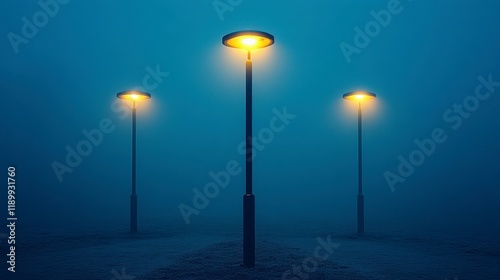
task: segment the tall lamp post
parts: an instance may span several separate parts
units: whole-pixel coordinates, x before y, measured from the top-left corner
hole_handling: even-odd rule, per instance
[[[136,102],[138,101],[145,100],[151,98],[151,95],[148,93],[135,90],[130,90],[117,93],[117,98],[132,101],[132,192],[130,198],[130,229],[131,233],[137,233],[137,205],[136,182]]]
[[[225,35],[222,39],[222,44],[228,47],[243,49],[247,51],[246,70],[246,191],[243,197],[243,265],[246,267],[255,267],[255,197],[252,191],[252,160],[253,156],[252,151],[252,70],[251,51],[257,49],[267,47],[274,43],[274,36],[268,33],[259,31],[239,31]]]
[[[357,228],[358,234],[364,234],[364,198],[362,190],[362,117],[361,102],[366,100],[370,100],[376,98],[376,94],[362,91],[354,91],[344,94],[343,97],[344,99],[358,102],[358,185],[357,208]]]

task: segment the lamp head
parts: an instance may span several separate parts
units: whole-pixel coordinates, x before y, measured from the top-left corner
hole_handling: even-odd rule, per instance
[[[130,91],[125,91],[117,93],[117,98],[133,101],[135,102],[136,101],[145,100],[151,98],[151,94],[144,92],[136,90],[128,90]]]
[[[223,37],[222,40],[223,45],[234,48],[244,49],[250,51],[255,49],[264,48],[274,44],[274,36],[265,32],[248,30],[246,31],[239,31],[228,34]]]
[[[347,100],[357,101],[359,102],[367,100],[375,99],[376,98],[376,94],[368,92],[362,91],[352,91],[354,92],[349,92],[343,95],[343,98]]]

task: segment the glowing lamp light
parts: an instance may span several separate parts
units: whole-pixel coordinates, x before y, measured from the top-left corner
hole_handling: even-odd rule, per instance
[[[124,91],[117,94],[117,98],[134,101],[144,100],[149,99],[151,98],[151,94],[144,92],[143,92],[136,90],[131,90],[127,91]]]
[[[251,50],[268,47],[274,44],[274,36],[268,33],[259,31],[238,31],[225,35],[222,39],[223,45],[234,48],[244,49],[249,51]]]
[[[361,102],[361,101],[374,99],[376,98],[376,94],[368,92],[360,91],[352,91],[354,92],[350,92],[343,95],[343,98],[347,100],[352,100]]]
[[[246,47],[251,47],[255,46],[256,42],[257,44],[257,39],[255,38],[246,37],[241,40],[243,45],[248,46]]]

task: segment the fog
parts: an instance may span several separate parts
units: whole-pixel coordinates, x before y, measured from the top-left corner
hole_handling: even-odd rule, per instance
[[[115,97],[117,92],[137,88],[151,93],[152,99],[137,103],[137,184],[139,227],[155,225],[162,228],[182,224],[186,231],[199,231],[202,224],[221,224],[238,231],[242,215],[242,199],[245,189],[245,157],[241,145],[245,137],[245,51],[223,47],[221,37],[236,30],[262,30],[275,35],[275,45],[253,52],[253,124],[255,157],[253,161],[257,227],[272,224],[286,224],[282,229],[307,228],[311,222],[327,230],[341,227],[350,232],[356,232],[357,158],[357,104],[341,98],[346,91],[361,90],[377,93],[377,99],[363,103],[363,189],[365,197],[366,232],[423,232],[442,229],[452,233],[472,230],[476,236],[497,236],[500,231],[496,217],[500,212],[499,134],[500,38],[493,33],[500,24],[498,1],[285,1],[195,1],[59,1],[57,11],[40,27],[33,25],[35,13],[44,9],[36,0],[26,3],[8,1],[0,11],[1,54],[0,77],[2,126],[1,167],[16,166],[16,204],[19,236],[26,232],[56,232],[69,228],[79,230],[106,229],[107,223],[123,223],[123,233],[128,230],[131,183],[131,123],[130,104]],[[384,11],[391,15],[376,28],[368,26]],[[25,17],[38,31],[26,36]],[[13,44],[12,32],[25,39]],[[213,193],[206,194],[205,185],[211,184]]]

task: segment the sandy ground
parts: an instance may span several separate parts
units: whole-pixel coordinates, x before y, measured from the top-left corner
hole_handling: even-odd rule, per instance
[[[242,260],[241,225],[212,225],[193,226],[179,225],[166,228],[149,227],[134,235],[125,232],[123,228],[103,229],[99,231],[83,232],[77,230],[60,234],[39,232],[33,235],[19,248],[15,274],[2,272],[2,279],[100,280],[187,279],[347,279],[430,279],[452,280],[467,279],[500,279],[500,243],[494,235],[489,239],[472,236],[468,238],[443,232],[428,232],[424,235],[399,233],[368,233],[363,236],[352,234],[347,230],[339,229],[328,231],[320,224],[297,227],[263,225],[257,226],[256,267],[252,269],[244,268],[240,265]],[[327,242],[330,237],[330,247],[320,249],[321,259],[315,258],[315,249],[322,244],[318,239]]]

